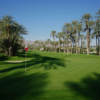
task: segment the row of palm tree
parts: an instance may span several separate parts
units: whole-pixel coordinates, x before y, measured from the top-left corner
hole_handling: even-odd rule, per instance
[[[88,13],[83,15],[80,21],[75,21],[77,20],[70,22],[72,23],[66,23],[63,28],[62,32],[58,32],[58,34],[54,29],[51,33],[52,39],[53,37],[54,46],[55,50],[57,49],[56,42],[58,41],[59,52],[61,51],[61,47],[63,47],[63,51],[69,53],[69,52],[72,53],[83,53],[81,52],[85,50],[82,48],[86,48],[86,51],[89,56],[90,53],[91,47],[90,43],[91,45],[92,40],[96,40],[96,52],[99,56],[100,54],[100,9],[96,14],[96,16],[94,20],[93,21],[93,16],[92,18],[91,14]],[[84,45],[86,42],[86,46]]]
[[[13,19],[11,16],[5,16],[1,18],[0,21],[0,50],[6,54],[6,55],[11,56],[15,55],[17,51],[21,46],[23,39],[22,35],[27,34],[27,32],[25,28],[14,20]]]

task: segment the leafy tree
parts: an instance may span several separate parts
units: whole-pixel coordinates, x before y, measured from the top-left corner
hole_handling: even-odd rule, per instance
[[[11,56],[15,55],[17,51],[20,47],[23,39],[22,35],[28,34],[27,33],[27,32],[25,28],[23,26],[19,24],[15,21],[13,19],[11,16],[4,16],[0,21],[0,45],[2,49],[3,50],[4,50],[6,55]]]

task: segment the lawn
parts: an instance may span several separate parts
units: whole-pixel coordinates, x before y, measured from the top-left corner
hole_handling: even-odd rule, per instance
[[[62,53],[39,52],[38,52],[28,52],[27,57],[27,69],[25,73],[25,62],[24,56],[23,54],[19,54],[19,56],[13,57],[6,57],[0,56],[0,100],[100,100],[100,56],[92,55],[69,55]],[[23,61],[21,62],[15,62],[17,61]]]

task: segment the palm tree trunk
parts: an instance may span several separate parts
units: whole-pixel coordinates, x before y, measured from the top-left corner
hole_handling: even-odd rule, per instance
[[[81,48],[80,53],[84,54],[83,53],[83,47],[82,43],[83,39],[81,37]]]
[[[69,52],[69,43],[68,43],[67,44],[67,55]],[[67,39],[67,43],[68,41]]]
[[[8,54],[8,50],[5,49],[5,55],[9,56],[8,55],[9,53]]]
[[[100,37],[98,37],[98,50],[100,56]]]
[[[87,37],[87,55],[91,54],[90,53],[90,32],[88,30]]]
[[[96,54],[98,54],[98,37],[96,35]]]
[[[9,56],[13,56],[12,47],[11,45],[9,48],[9,54],[8,52]]]
[[[80,31],[78,34],[78,52],[80,55]]]
[[[69,44],[67,43],[67,55],[69,53],[69,49],[68,48],[69,48]]]
[[[78,46],[76,41],[76,54],[78,54]]]
[[[69,47],[67,43],[67,55],[69,52]]]
[[[59,53],[60,51],[61,43],[59,38],[59,43],[58,41],[59,45],[58,47],[59,49]]]
[[[64,41],[64,53],[66,53],[66,43]]]
[[[73,54],[73,42],[71,42],[71,54]]]
[[[56,53],[56,47],[55,38],[53,38],[54,42],[54,50]]]

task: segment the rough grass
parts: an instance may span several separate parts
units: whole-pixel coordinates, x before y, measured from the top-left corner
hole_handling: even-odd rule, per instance
[[[27,70],[25,73],[25,62],[17,63],[5,62],[8,61],[16,61],[21,60],[19,61],[24,61],[24,54],[19,54],[19,56],[7,58],[7,57],[0,56],[0,100],[100,100],[100,58],[99,56],[91,55],[90,56],[84,55],[69,55],[62,53],[58,53],[40,52],[28,52],[27,57],[28,57],[27,66]]]

